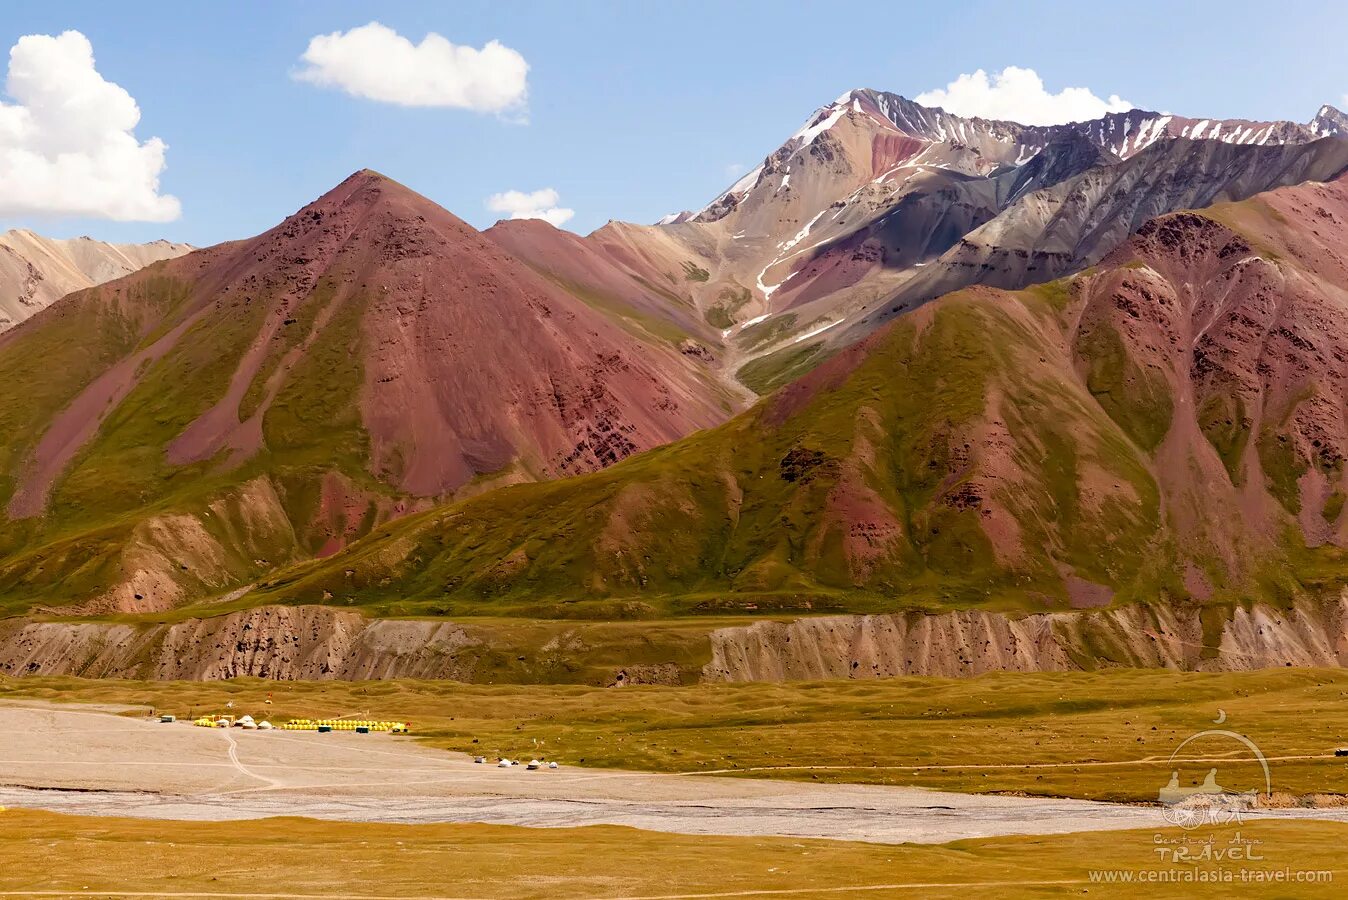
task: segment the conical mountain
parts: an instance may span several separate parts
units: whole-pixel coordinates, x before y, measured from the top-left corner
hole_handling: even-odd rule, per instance
[[[0,338],[0,424],[13,437],[0,452],[0,499],[7,512],[0,584],[43,584],[33,559],[59,557],[68,582],[57,595],[116,609],[161,609],[193,595],[227,589],[284,560],[331,552],[381,521],[436,500],[498,484],[590,471],[722,420],[732,409],[696,356],[680,352],[676,338],[651,339],[540,275],[444,209],[388,178],[363,170],[261,236],[196,252],[67,298]]]

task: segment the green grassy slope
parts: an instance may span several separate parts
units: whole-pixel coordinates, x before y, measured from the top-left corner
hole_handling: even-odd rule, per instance
[[[361,383],[359,318],[364,305],[358,295],[335,299],[333,288],[320,286],[295,310],[249,390],[249,397],[262,397],[262,385],[285,351],[309,336],[322,305],[338,304],[262,418],[266,449],[240,465],[230,464],[227,450],[201,462],[172,465],[165,448],[221,396],[269,311],[265,304],[235,301],[225,314],[200,318],[163,356],[140,367],[133,387],[56,481],[45,515],[6,523],[0,543],[0,602],[11,610],[88,599],[126,580],[142,543],[187,596],[209,594],[257,577],[275,564],[312,556],[327,538],[317,519],[320,484],[334,473],[357,489],[397,496],[367,474],[368,444],[355,408]],[[0,418],[16,439],[0,451],[0,503],[8,501],[23,463],[52,416],[114,361],[149,346],[191,315],[192,282],[170,277],[149,277],[95,289],[32,323],[0,355]]]
[[[898,595],[910,605],[1036,608],[1067,603],[1062,570],[1140,597],[1155,588],[1158,492],[1139,448],[1102,410],[1064,362],[1056,295],[1042,290],[1013,295],[970,292],[952,296],[833,361],[726,425],[642,455],[603,472],[561,482],[512,487],[388,526],[331,562],[301,567],[268,581],[250,601],[316,601],[327,591],[341,602],[367,605],[392,597],[441,613],[613,614],[644,615],[741,609],[889,609]],[[1078,488],[1088,468],[1121,486],[1117,492],[1084,503]],[[1004,423],[1005,458],[983,453],[992,405]],[[988,521],[1012,518],[1019,538],[991,537]]]

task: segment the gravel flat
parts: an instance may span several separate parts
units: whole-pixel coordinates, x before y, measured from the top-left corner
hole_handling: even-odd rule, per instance
[[[423,747],[404,737],[347,733],[264,732],[198,728],[184,723],[164,724],[91,709],[0,704],[0,805],[82,814],[189,820],[233,820],[290,815],[336,820],[407,823],[464,822],[549,827],[609,824],[675,833],[826,838],[892,843],[939,843],[968,838],[1163,826],[1158,809],[1084,801],[971,795],[901,787],[799,783],[766,779],[644,773],[564,767],[534,771],[473,763],[469,757]],[[1348,820],[1348,810],[1297,810],[1262,814]]]

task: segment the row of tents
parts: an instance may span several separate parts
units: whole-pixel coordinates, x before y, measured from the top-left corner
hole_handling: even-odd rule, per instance
[[[199,727],[216,727],[220,728],[237,727],[253,730],[272,730],[276,726],[265,720],[259,722],[254,720],[252,716],[246,715],[236,718],[231,715],[209,715],[196,718],[192,724]]]
[[[353,731],[361,733],[377,732],[406,733],[410,730],[407,723],[395,721],[359,720],[345,719],[325,719],[321,720],[297,719],[278,726],[283,730],[312,731]]]
[[[389,720],[313,719],[293,719],[286,723],[275,725],[268,721],[255,721],[249,714],[237,717],[230,715],[207,715],[194,719],[193,724],[200,727],[216,727],[220,728],[239,727],[250,730],[273,730],[330,732],[335,731],[351,731],[359,733],[385,732],[390,733],[409,733],[408,723]],[[171,717],[160,717],[164,721],[172,721]]]

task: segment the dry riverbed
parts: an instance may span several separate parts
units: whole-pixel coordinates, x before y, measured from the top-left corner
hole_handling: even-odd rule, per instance
[[[98,709],[11,703],[0,708],[0,805],[78,814],[208,821],[296,815],[329,820],[393,823],[474,823],[552,827],[623,825],[655,831],[695,835],[812,837],[887,843],[940,843],[969,838],[1153,827],[1162,824],[1156,808],[1073,800],[964,794],[894,786],[836,784],[588,769],[569,765],[536,771],[474,763],[469,757],[424,747],[402,737],[348,733],[250,732],[161,723]],[[1258,814],[1348,821],[1345,810],[1290,810]]]

